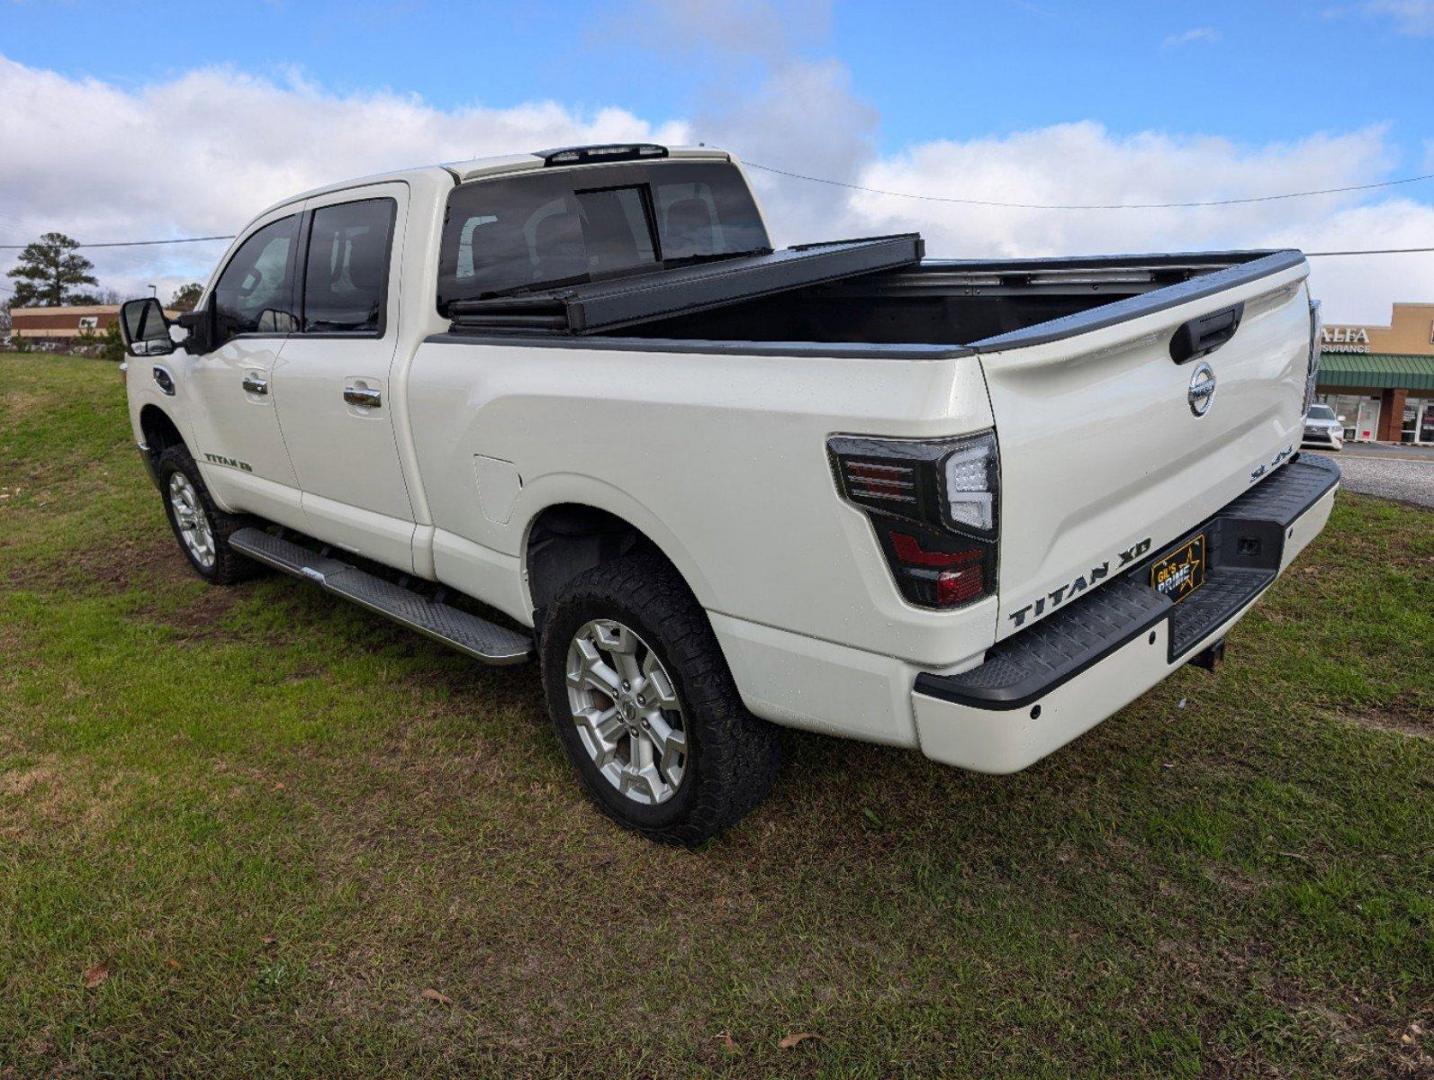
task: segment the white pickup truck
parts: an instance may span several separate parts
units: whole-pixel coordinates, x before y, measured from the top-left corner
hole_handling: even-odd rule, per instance
[[[1080,735],[1188,661],[1214,666],[1230,628],[1327,522],[1340,472],[1329,460],[1297,454],[1320,345],[1304,256],[1294,250],[1023,260],[929,260],[914,234],[775,249],[738,161],[725,151],[638,145],[569,148],[413,170],[324,187],[286,200],[256,217],[233,242],[195,310],[172,328],[155,300],[133,301],[123,309],[132,426],[185,556],[204,579],[227,585],[264,566],[286,571],[496,665],[538,658],[556,734],[596,804],[619,822],[654,838],[695,844],[731,825],[765,796],[778,768],[776,724],[915,749],[940,762],[997,774],[1022,769]]]

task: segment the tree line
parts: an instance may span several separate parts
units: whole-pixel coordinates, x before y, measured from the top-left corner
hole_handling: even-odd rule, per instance
[[[89,291],[98,284],[93,274],[93,263],[78,252],[79,242],[59,232],[50,232],[25,246],[18,258],[17,265],[6,273],[15,283],[6,308],[75,306],[118,302],[118,295],[113,290]],[[166,306],[171,310],[188,311],[193,309],[203,289],[201,284],[191,282],[177,289]]]

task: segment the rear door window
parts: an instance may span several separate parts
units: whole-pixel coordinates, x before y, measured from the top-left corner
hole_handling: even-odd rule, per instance
[[[304,278],[302,330],[306,333],[383,334],[387,296],[387,284],[396,202],[390,198],[376,198],[321,207],[312,212]]]

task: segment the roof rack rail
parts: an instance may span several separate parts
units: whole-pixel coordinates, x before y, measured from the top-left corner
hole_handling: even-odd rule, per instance
[[[668,157],[668,149],[662,145],[643,143],[627,143],[623,144],[602,144],[559,148],[537,151],[535,155],[543,160],[545,166],[553,166],[647,159],[659,159]]]

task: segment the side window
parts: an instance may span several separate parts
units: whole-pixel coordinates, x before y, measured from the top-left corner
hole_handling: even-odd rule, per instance
[[[685,183],[659,183],[655,185],[656,210],[663,246],[664,257],[669,259],[708,256],[723,250],[720,217],[717,202],[708,184],[699,182]]]
[[[396,205],[394,199],[379,198],[322,207],[312,213],[304,282],[303,331],[382,334],[389,260]]]
[[[220,344],[240,333],[287,333],[295,329],[297,322],[293,298],[293,283],[290,254],[297,237],[298,216],[290,216],[264,226],[249,237],[240,247],[226,267],[215,288],[216,340]]]
[[[587,266],[582,268],[595,278],[656,262],[653,234],[648,220],[644,187],[628,187],[575,192],[581,213],[582,229],[586,248]]]

